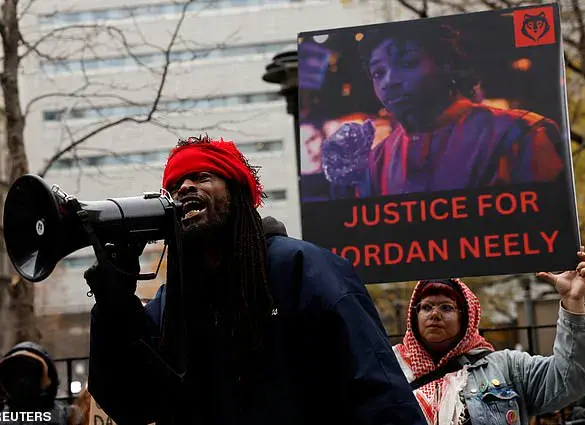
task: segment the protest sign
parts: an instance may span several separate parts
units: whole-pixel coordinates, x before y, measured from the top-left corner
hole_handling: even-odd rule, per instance
[[[91,396],[90,412],[89,421],[90,425],[117,425],[101,408],[96,402],[94,398]]]
[[[89,425],[117,425],[109,416],[97,403],[93,397],[91,397],[89,417]],[[155,422],[154,422],[148,425],[155,425]]]
[[[558,5],[552,4],[391,23],[299,33],[299,74],[301,166],[300,187],[303,237],[350,260],[367,283],[400,281],[431,278],[504,274],[572,269],[576,264],[576,252],[580,246],[568,124],[563,53]]]

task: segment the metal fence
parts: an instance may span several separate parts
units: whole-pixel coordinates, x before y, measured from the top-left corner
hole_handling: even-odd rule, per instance
[[[531,354],[541,354],[539,348],[539,335],[538,331],[546,329],[555,329],[557,324],[551,324],[549,325],[521,326],[516,326],[493,328],[484,328],[480,329],[480,334],[489,340],[489,334],[497,332],[499,333],[504,332],[512,332],[525,331],[527,339],[527,346],[525,350],[526,351]]]
[[[87,383],[87,378],[89,367],[88,357],[74,357],[70,358],[59,358],[54,360],[61,379],[58,395],[58,399],[73,402],[79,393]],[[527,341],[526,351],[531,354],[539,354],[537,332],[543,329],[552,329],[556,327],[556,323],[549,325],[527,326],[516,326],[485,328],[480,328],[480,334],[490,341],[490,334],[508,332],[525,332],[525,336]],[[395,344],[402,341],[403,334],[393,334],[388,336],[391,343]],[[511,346],[506,348],[514,349],[516,347]],[[516,335],[519,337],[511,339],[520,339],[520,335]]]
[[[60,378],[60,382],[57,399],[67,401],[71,404],[87,383],[87,379],[89,368],[89,357],[72,357],[68,358],[58,358],[54,360]]]

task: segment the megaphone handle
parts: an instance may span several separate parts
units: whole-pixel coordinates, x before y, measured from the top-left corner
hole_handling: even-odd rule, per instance
[[[156,272],[152,273],[137,274],[131,273],[121,269],[111,262],[110,259],[98,238],[89,220],[87,211],[80,209],[77,213],[94,249],[94,251],[99,262],[106,264],[117,272],[136,279],[139,280],[151,280],[156,278],[162,259],[162,255],[157,268]],[[164,250],[163,255],[164,257]]]
[[[89,238],[97,258],[100,263],[104,263],[113,266],[109,260],[108,256],[96,235],[95,232],[88,219],[88,213],[84,210],[78,210],[77,214],[80,219],[83,226]]]
[[[81,209],[79,204],[75,198],[71,199],[74,208],[76,208],[76,212],[81,221],[84,228],[87,233],[96,255],[99,262],[103,262],[114,268],[118,272],[134,277],[136,275],[125,272],[116,267],[110,260],[102,245],[96,235],[95,232],[88,219],[88,214],[86,210]],[[141,337],[138,342],[145,348],[149,356],[154,359],[156,363],[160,366],[168,379],[173,378],[178,379],[181,386],[184,385],[185,373],[178,373],[157,353]],[[138,275],[141,276],[155,275],[158,273],[149,273],[151,274]]]
[[[130,277],[139,278],[140,274],[129,273],[119,268],[111,262],[106,252],[98,238],[88,218],[89,216],[87,211],[83,210],[75,198],[71,198],[70,202],[76,210],[76,213],[80,219],[83,227],[87,234],[93,247],[94,251],[99,262],[112,268],[117,272]]]

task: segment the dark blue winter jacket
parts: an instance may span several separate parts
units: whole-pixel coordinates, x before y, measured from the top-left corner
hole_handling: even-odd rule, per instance
[[[136,340],[140,337],[149,341],[155,351],[165,302],[165,286],[160,288],[155,298],[144,309],[136,298],[136,308],[123,317],[106,314],[97,304],[92,311],[89,390],[103,409],[120,425],[127,424],[170,423],[169,417],[186,406],[193,414],[187,422],[209,425],[341,425],[345,424],[374,425],[425,425],[417,402],[397,362],[374,304],[350,263],[328,251],[306,242],[283,236],[269,236],[268,243],[269,287],[277,309],[266,337],[268,354],[256,379],[253,393],[236,398],[223,378],[220,354],[214,352],[206,340],[200,340],[200,350],[210,352],[205,363],[190,377],[193,381],[208,378],[203,396],[195,396],[189,391],[180,391],[175,395],[174,406],[163,403],[173,384],[165,378],[154,357]],[[197,422],[196,417],[208,418]]]

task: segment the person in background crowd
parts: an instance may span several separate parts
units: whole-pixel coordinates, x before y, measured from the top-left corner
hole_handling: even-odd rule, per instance
[[[5,395],[5,406],[0,417],[0,425],[22,425],[43,423],[50,425],[82,425],[78,420],[71,423],[70,419],[78,417],[76,408],[56,400],[59,383],[58,375],[54,362],[45,348],[32,342],[26,341],[12,347],[0,361],[0,387]]]
[[[89,425],[90,423],[91,394],[90,394],[86,385],[76,398],[73,404],[76,408],[76,414],[70,416],[69,425]],[[90,424],[93,425],[102,425],[100,424]]]
[[[496,351],[479,333],[481,310],[479,301],[473,292],[459,279],[443,279],[418,281],[410,301],[407,330],[402,343],[394,347],[397,358],[417,398],[428,423],[432,425],[468,424],[477,425],[527,425],[531,416],[558,410],[585,395],[585,253],[582,248],[578,255],[580,262],[575,270],[556,275],[549,273],[537,273],[539,278],[554,284],[561,298],[553,356],[532,356],[527,353],[509,350]]]

